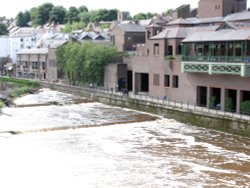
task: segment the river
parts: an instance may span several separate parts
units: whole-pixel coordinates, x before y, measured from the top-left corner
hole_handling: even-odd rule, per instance
[[[154,119],[152,115],[93,102],[75,104],[76,97],[70,95],[48,90],[44,90],[38,94],[28,95],[15,101],[18,107],[14,108],[4,108],[3,112],[9,115],[0,115],[0,146],[1,150],[0,159],[0,187],[7,188],[93,188],[161,188],[172,187],[176,188],[183,187],[222,187],[245,188],[250,186],[250,139],[196,127],[160,117]],[[10,131],[19,133],[14,135]],[[56,102],[57,105],[50,105]]]

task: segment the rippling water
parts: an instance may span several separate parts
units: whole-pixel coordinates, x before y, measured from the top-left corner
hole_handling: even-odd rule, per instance
[[[0,146],[1,150],[0,161],[0,187],[7,188],[14,188],[21,187],[30,188],[39,187],[43,188],[47,187],[98,188],[120,187],[125,188],[131,188],[194,187],[250,187],[250,139],[239,137],[186,125],[170,120],[161,118],[157,120],[138,123],[126,123],[140,113],[133,111],[109,106],[98,103],[85,103],[87,104],[56,106],[47,106],[23,108],[5,108],[4,112],[13,116],[0,116],[0,131],[21,130],[43,130],[51,127],[72,126],[72,129],[56,131],[26,133],[17,135],[5,134],[0,134]],[[39,100],[45,102],[52,100],[62,100],[67,101],[71,96],[47,90],[39,95],[31,95],[16,101],[22,104],[33,103]],[[89,128],[74,129],[79,125],[95,125]],[[110,126],[99,126],[110,122]]]

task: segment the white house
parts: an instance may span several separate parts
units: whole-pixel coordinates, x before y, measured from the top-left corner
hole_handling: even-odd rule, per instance
[[[36,35],[35,33],[33,34],[16,34],[9,37],[9,48],[10,52],[9,52],[11,60],[12,58],[12,63],[16,64],[17,62],[17,52],[18,52],[23,49],[28,49],[37,47],[36,46]]]
[[[7,36],[0,36],[0,58],[5,58],[9,56],[9,45],[8,41],[9,37]]]

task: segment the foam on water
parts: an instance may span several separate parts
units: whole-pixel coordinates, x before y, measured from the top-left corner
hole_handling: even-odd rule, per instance
[[[212,132],[180,123],[175,121],[162,118],[160,120],[126,124],[121,123],[115,124],[115,122],[131,120],[138,112],[125,109],[112,107],[98,103],[86,103],[88,104],[57,106],[47,106],[24,108],[5,108],[3,111],[13,116],[0,116],[0,131],[13,130],[34,129],[69,125],[73,128],[78,124],[99,125],[106,123],[114,123],[110,126],[102,127],[98,126],[86,129],[72,129],[49,132],[39,132],[31,134],[12,135],[8,133],[0,134],[0,146],[1,150],[0,165],[0,187],[9,188],[23,187],[28,188],[60,187],[89,188],[103,187],[101,188],[119,187],[123,188],[134,187],[144,188],[187,187],[250,187],[250,157],[249,140],[241,137],[230,137],[231,135],[223,135],[225,139],[220,139],[222,133]],[[235,148],[230,148],[235,142],[242,146],[239,151]],[[43,97],[57,99],[56,95],[52,98],[49,92]],[[65,98],[62,93],[59,98]],[[225,141],[227,137],[231,138]]]

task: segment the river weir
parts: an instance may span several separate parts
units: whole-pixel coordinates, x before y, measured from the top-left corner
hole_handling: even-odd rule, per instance
[[[0,187],[9,188],[23,187],[28,188],[60,187],[85,188],[134,188],[197,187],[250,187],[250,139],[183,124],[174,120],[126,109],[106,105],[87,99],[79,98],[71,95],[45,89],[36,94],[28,95],[18,99],[15,102],[16,107],[2,109],[3,113],[8,115],[0,115],[0,146],[1,150],[0,165]]]

